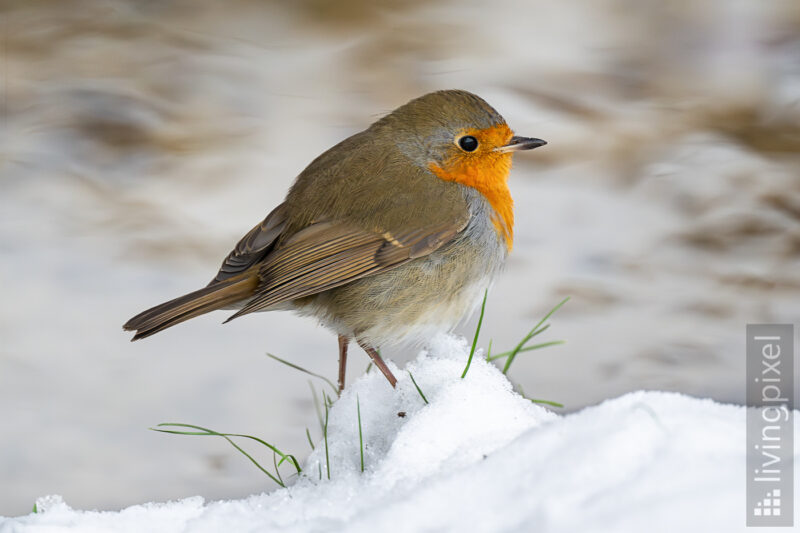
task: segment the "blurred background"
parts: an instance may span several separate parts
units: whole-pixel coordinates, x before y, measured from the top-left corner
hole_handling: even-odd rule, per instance
[[[755,322],[800,322],[800,4],[795,0],[590,0],[572,2],[344,0],[254,1],[0,1],[0,418],[0,515],[27,514],[37,496],[58,492],[74,507],[107,509],[198,494],[211,498],[234,498],[273,488],[266,478],[221,440],[170,436],[147,431],[158,422],[180,422],[257,435],[301,457],[307,453],[306,426],[319,438],[306,377],[265,357],[267,351],[334,378],[337,366],[335,336],[310,320],[283,313],[251,315],[221,327],[225,312],[213,313],[132,345],[120,325],[136,312],[206,284],[237,239],[280,202],[293,179],[314,156],[412,98],[436,89],[461,88],[478,93],[496,107],[517,133],[547,139],[548,147],[516,156],[510,184],[516,203],[516,244],[507,269],[489,295],[481,345],[507,351],[549,309],[568,294],[573,299],[556,315],[542,340],[565,339],[568,344],[519,356],[511,375],[529,395],[565,403],[564,413],[640,388],[678,391],[726,402],[744,402],[744,324]],[[354,350],[348,380],[363,372],[368,358]],[[400,348],[388,352],[401,365],[417,352]],[[475,317],[460,331],[473,332]]]

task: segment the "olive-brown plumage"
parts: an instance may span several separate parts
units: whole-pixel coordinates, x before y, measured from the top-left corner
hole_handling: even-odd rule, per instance
[[[513,212],[506,181],[513,151],[542,146],[543,140],[514,137],[502,117],[482,99],[466,91],[439,91],[415,99],[320,155],[298,177],[284,201],[240,240],[207,287],[142,312],[126,323],[123,329],[136,331],[133,340],[143,338],[181,322],[216,309],[239,309],[229,319],[256,311],[290,309],[316,317],[339,334],[340,388],[343,384],[348,340],[356,339],[394,386],[396,380],[373,348],[382,344],[425,335],[428,330],[452,328],[472,307],[502,265],[511,247]]]

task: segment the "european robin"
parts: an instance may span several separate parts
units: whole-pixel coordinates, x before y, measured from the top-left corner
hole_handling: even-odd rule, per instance
[[[501,115],[480,97],[458,89],[430,93],[405,104],[317,157],[296,179],[283,202],[236,244],[209,285],[138,314],[124,325],[124,330],[136,330],[134,341],[216,309],[239,309],[228,320],[256,311],[289,310],[315,317],[339,335],[339,388],[343,389],[348,343],[354,338],[394,387],[397,381],[375,349],[387,343],[423,339],[433,330],[449,330],[472,309],[504,263],[513,243],[513,202],[507,183],[514,152],[546,145],[541,139],[515,136]]]

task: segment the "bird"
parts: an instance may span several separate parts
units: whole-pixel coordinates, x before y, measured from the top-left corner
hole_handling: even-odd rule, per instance
[[[394,387],[398,381],[377,351],[381,346],[409,341],[422,342],[435,332],[452,330],[464,317],[469,315],[502,267],[513,246],[513,201],[507,184],[514,153],[548,144],[542,139],[516,136],[502,116],[482,98],[465,90],[440,90],[415,98],[319,155],[296,177],[283,202],[240,239],[207,286],[143,311],[123,325],[124,330],[136,332],[132,340],[145,338],[184,321],[218,309],[236,310],[225,322],[256,311],[290,310],[314,318],[338,335],[339,372],[338,388],[344,390],[348,345],[355,340]]]

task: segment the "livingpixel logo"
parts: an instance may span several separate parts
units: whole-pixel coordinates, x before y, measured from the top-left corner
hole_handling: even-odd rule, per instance
[[[766,493],[768,494],[760,501],[758,501],[753,509],[753,516],[781,516],[781,496],[780,489],[774,489]]]
[[[746,428],[747,462],[746,498],[747,504],[746,526],[773,526],[780,527],[793,526],[794,434],[793,419],[794,399],[794,329],[792,324],[753,324],[747,326],[746,352],[747,396],[747,424]]]

